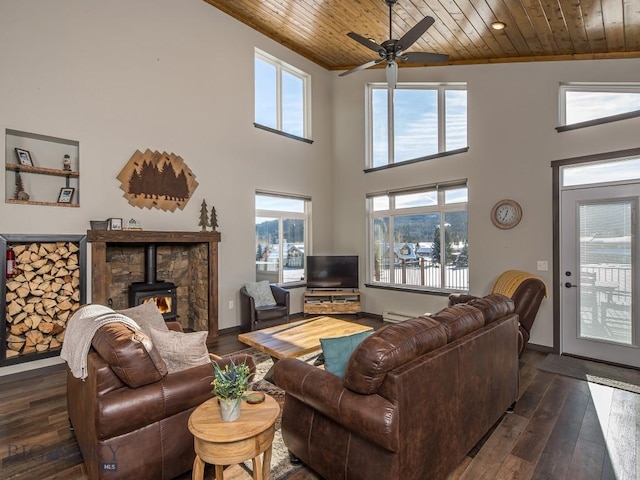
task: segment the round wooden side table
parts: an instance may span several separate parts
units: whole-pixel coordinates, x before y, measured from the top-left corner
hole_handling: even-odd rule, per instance
[[[265,394],[265,401],[258,404],[249,404],[243,401],[240,416],[236,421],[230,422],[222,421],[217,397],[208,400],[194,410],[189,419],[188,428],[194,436],[194,445],[196,454],[192,475],[193,480],[202,480],[204,475],[204,462],[215,465],[215,480],[223,480],[223,466],[240,463],[252,459],[254,480],[269,480],[273,437],[275,432],[275,422],[281,409],[273,397]],[[262,460],[259,456],[264,453]]]

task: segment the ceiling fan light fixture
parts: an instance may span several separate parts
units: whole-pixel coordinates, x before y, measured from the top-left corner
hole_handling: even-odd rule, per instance
[[[506,24],[504,22],[498,21],[496,21],[491,23],[491,27],[495,30],[502,30],[506,28]]]
[[[394,61],[392,62],[388,62],[386,68],[386,76],[388,87],[392,89],[396,88],[398,76],[398,64]]]

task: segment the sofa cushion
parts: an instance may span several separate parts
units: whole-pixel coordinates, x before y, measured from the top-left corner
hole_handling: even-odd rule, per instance
[[[117,311],[120,313],[134,320],[139,325],[141,329],[147,336],[151,337],[151,327],[161,330],[168,330],[164,317],[154,302],[147,302],[134,307]]]
[[[210,363],[209,353],[206,344],[206,339],[209,332],[203,331],[186,333],[174,331],[165,331],[151,328],[151,337],[153,342],[167,366],[169,373],[175,373],[193,367],[205,364]]]
[[[323,353],[325,370],[340,377],[344,377],[345,372],[348,361],[356,347],[367,337],[373,332],[361,332],[354,334],[340,337],[326,338],[320,338]]]
[[[484,326],[485,322],[482,312],[474,307],[467,305],[459,305],[445,308],[438,312],[430,315],[430,318],[434,319],[443,324],[446,330],[448,341],[451,342],[467,334]]]
[[[419,356],[434,350],[447,343],[447,334],[444,326],[439,322],[433,319],[420,317],[384,327],[378,330],[363,341],[352,354],[346,369],[344,386],[357,393],[366,394],[376,393],[388,372],[401,365]]]
[[[514,312],[515,310],[515,305],[512,299],[501,294],[494,293],[481,298],[477,298],[470,301],[466,304],[476,308],[482,312],[485,325],[486,325],[497,319]]]
[[[166,364],[148,336],[141,331],[133,329],[121,323],[109,323],[99,328],[92,340],[92,346],[109,365],[119,379],[133,389],[161,380],[168,372]]]
[[[244,285],[247,292],[254,300],[255,307],[273,306],[277,305],[268,281],[264,280],[259,282],[249,282]]]

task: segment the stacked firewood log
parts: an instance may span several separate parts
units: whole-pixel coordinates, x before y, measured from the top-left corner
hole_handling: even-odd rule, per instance
[[[16,259],[15,277],[7,280],[6,288],[6,340],[7,344],[6,357],[11,358],[21,355],[60,349],[63,340],[67,321],[80,305],[80,279],[79,246],[71,242],[53,242],[49,243],[36,243],[12,246]]]

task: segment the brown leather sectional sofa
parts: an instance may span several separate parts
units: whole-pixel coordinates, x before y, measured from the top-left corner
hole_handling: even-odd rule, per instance
[[[188,429],[188,418],[195,407],[212,397],[210,382],[213,374],[212,366],[207,364],[168,374],[166,366],[155,349],[147,350],[141,343],[149,338],[121,323],[110,323],[100,328],[94,337],[88,356],[88,376],[85,381],[68,374],[67,387],[69,417],[88,472],[91,479],[147,479],[152,480],[171,479],[191,469],[195,457],[193,436]],[[244,361],[254,370],[253,358],[243,355],[232,357],[237,363]],[[168,322],[169,329],[181,330],[180,323]],[[229,359],[215,359],[221,365],[228,363]]]
[[[275,381],[286,393],[282,424],[283,438],[289,450],[323,477],[329,479],[372,479],[435,480],[445,478],[516,400],[518,389],[518,319],[512,300],[502,295],[494,294],[462,306],[448,307],[438,313],[383,327],[363,341],[352,354],[343,379],[296,359],[282,359],[275,366]]]

